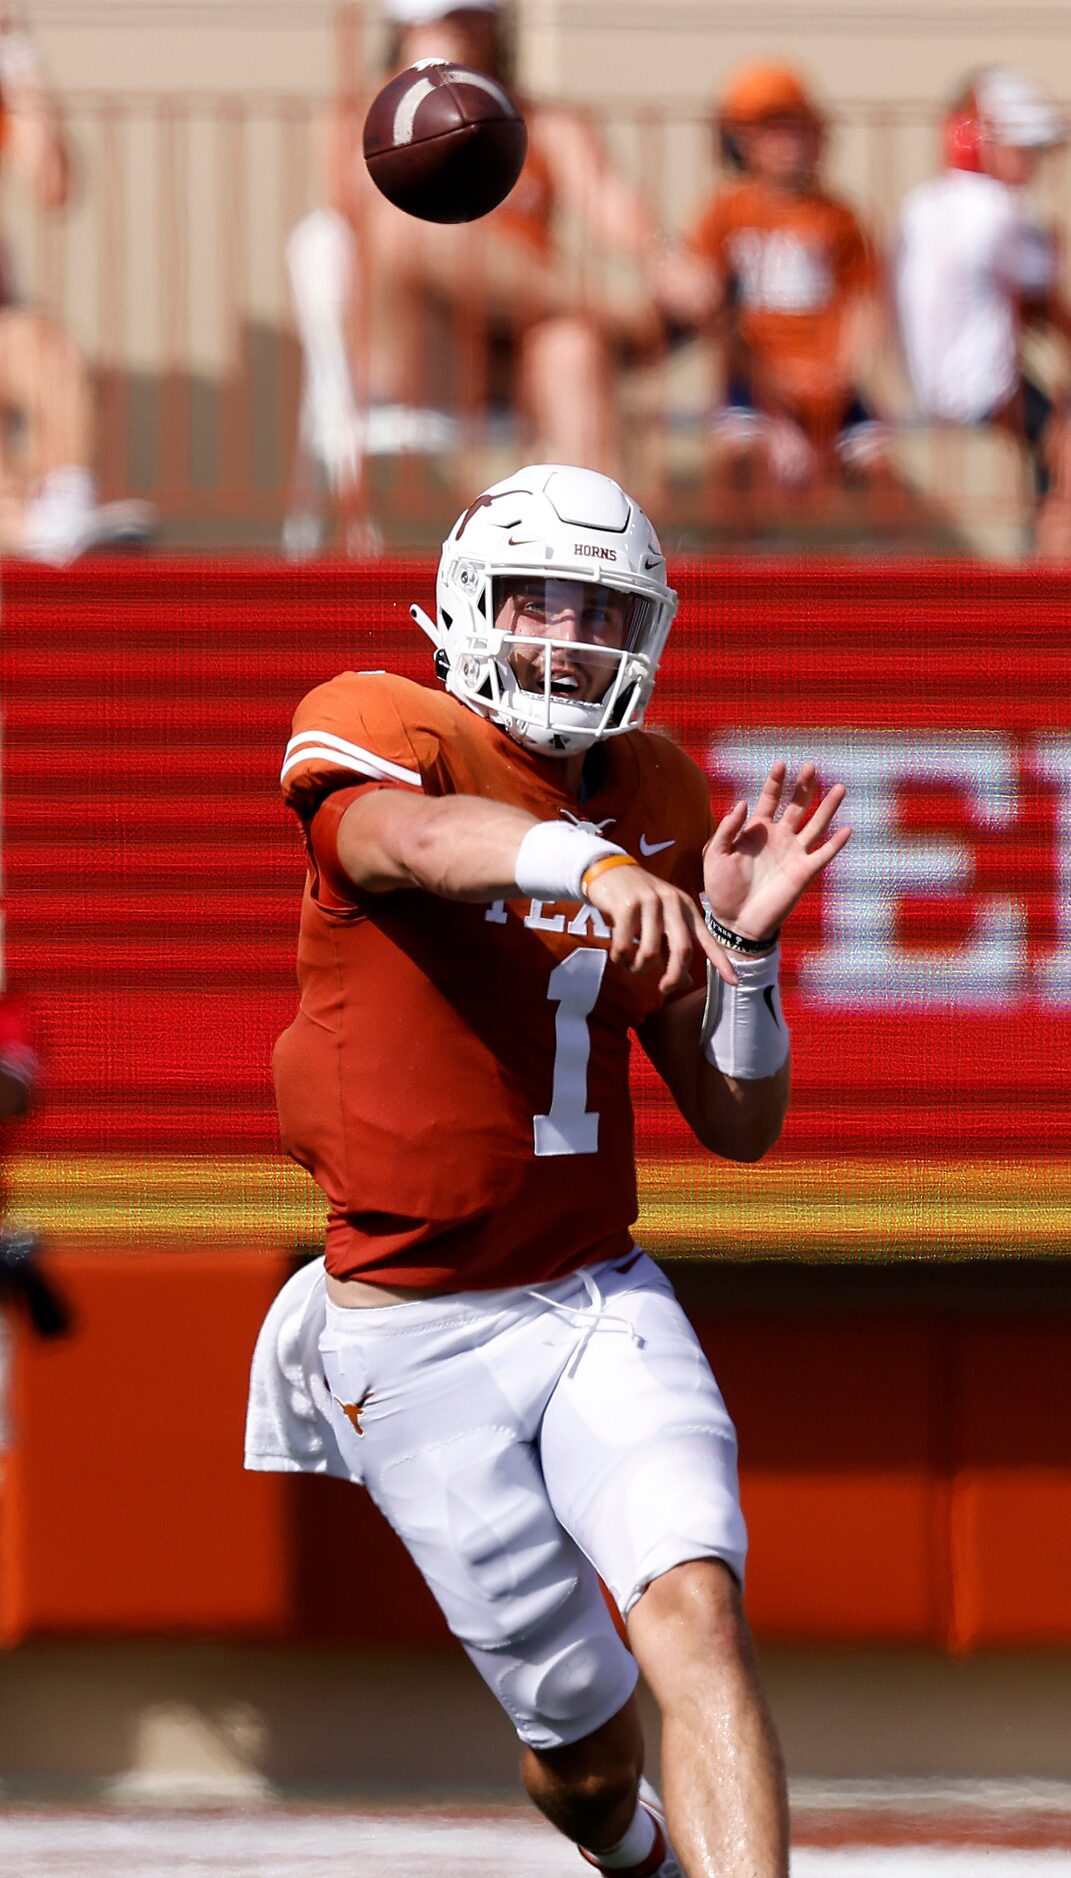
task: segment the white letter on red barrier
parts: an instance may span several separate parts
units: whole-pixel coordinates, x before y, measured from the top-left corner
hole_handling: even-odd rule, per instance
[[[801,961],[799,984],[812,998],[826,1003],[886,1008],[1002,1005],[1020,994],[1027,960],[1025,907],[1018,899],[990,896],[978,904],[968,944],[952,949],[905,948],[896,937],[897,900],[912,895],[959,895],[970,892],[976,875],[971,847],[948,836],[915,837],[901,831],[898,812],[900,786],[939,784],[961,793],[979,825],[1005,827],[1017,818],[1019,782],[1015,748],[997,736],[907,736],[874,734],[814,735],[771,730],[746,738],[726,737],[711,746],[709,768],[753,803],[772,759],[783,756],[791,773],[808,758],[816,763],[822,787],[841,780],[848,792],[843,816],[853,825],[854,837],[825,877],[821,949]]]
[[[1026,759],[1037,776],[1052,786],[1057,794],[1054,862],[1057,881],[1057,942],[1054,953],[1036,967],[1035,994],[1040,1002],[1065,1005],[1071,1004],[1071,738],[1052,736],[1040,738]]]

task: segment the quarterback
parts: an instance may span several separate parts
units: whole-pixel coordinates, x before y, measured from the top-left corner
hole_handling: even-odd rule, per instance
[[[364,1484],[417,1563],[451,1627],[518,1730],[525,1787],[536,1805],[600,1869],[652,1878],[784,1878],[789,1866],[786,1785],[740,1602],[747,1541],[738,1498],[735,1431],[713,1376],[667,1279],[631,1239],[637,1201],[628,1071],[634,1034],[704,1149],[736,1161],[757,1161],[777,1139],[787,1106],[789,1041],[778,993],[778,931],[798,899],[849,838],[833,824],[844,790],[819,795],[809,765],[791,783],[775,763],[754,806],[739,802],[715,824],[703,773],[667,738],[640,728],[677,603],[648,517],[615,482],[584,469],[530,465],[482,494],[459,518],[441,552],[435,621],[412,609],[434,643],[438,690],[380,672],[341,674],[300,703],[282,769],[283,792],[304,828],[308,864],[299,941],[300,1010],[275,1047],[275,1084],[285,1147],[321,1186],[328,1202],[326,1257],[292,1277],[269,1314],[254,1355],[246,1464],[336,1472]],[[664,1809],[646,1782],[633,1689],[642,1672],[662,1712]],[[629,1648],[612,1620],[599,1578],[620,1610]]]

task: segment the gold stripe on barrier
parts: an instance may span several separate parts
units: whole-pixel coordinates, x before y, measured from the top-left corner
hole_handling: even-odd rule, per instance
[[[640,1235],[653,1250],[685,1256],[761,1257],[765,1254],[858,1260],[890,1257],[1061,1256],[1071,1250],[1071,1164],[1036,1161],[929,1162],[887,1159],[872,1161],[786,1161],[766,1167],[733,1167],[708,1176],[690,1164],[647,1163],[641,1171]]]
[[[659,1160],[641,1162],[639,1238],[655,1252],[680,1256],[758,1257],[768,1253],[809,1258],[873,1259],[888,1256],[1054,1255],[1071,1251],[1071,1162],[1041,1161],[804,1160],[787,1158],[756,1166]],[[324,1237],[324,1207],[318,1191],[302,1170],[276,1156],[215,1158],[25,1157],[13,1162],[9,1190],[9,1216],[36,1226],[48,1238],[148,1248],[154,1241],[187,1242],[191,1249],[316,1244]]]
[[[237,1242],[273,1249],[282,1244],[316,1244],[324,1239],[325,1211],[322,1197],[310,1178],[294,1164],[274,1156],[193,1158],[180,1156],[51,1158],[26,1156],[12,1163],[8,1185],[9,1215],[36,1227],[43,1235],[105,1242],[192,1239],[198,1248],[214,1248]]]

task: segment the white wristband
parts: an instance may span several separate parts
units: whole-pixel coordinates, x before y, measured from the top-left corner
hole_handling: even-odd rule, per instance
[[[585,871],[596,861],[610,855],[623,854],[625,850],[574,825],[564,822],[540,822],[526,832],[521,841],[514,866],[516,884],[520,895],[547,901],[580,901],[583,897],[581,883]]]
[[[733,956],[733,964],[739,982],[735,986],[727,984],[708,963],[708,991],[701,1032],[701,1047],[706,1058],[722,1072],[738,1080],[757,1080],[773,1076],[781,1067],[789,1054],[789,1037],[781,1006],[779,987],[780,948],[776,945],[770,952],[758,957]]]

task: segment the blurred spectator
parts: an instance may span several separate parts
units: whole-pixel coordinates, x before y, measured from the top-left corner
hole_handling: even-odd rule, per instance
[[[25,1311],[33,1328],[44,1337],[63,1334],[71,1325],[66,1303],[37,1261],[37,1242],[31,1230],[0,1226],[0,1455],[7,1444],[6,1391],[8,1365],[8,1306]],[[19,999],[0,991],[0,1125],[25,1115],[39,1071],[25,1010]]]
[[[38,1062],[31,1038],[28,1016],[20,1000],[8,992],[0,992],[0,1124],[24,1115],[28,1108],[38,1073]]]
[[[96,545],[138,542],[154,531],[155,513],[141,502],[99,503],[93,473],[93,410],[86,363],[70,339],[42,312],[16,304],[6,255],[0,255],[0,551],[47,563],[65,564]],[[0,2],[0,156],[6,168],[18,173],[40,211],[61,213],[70,199],[70,161],[57,101],[47,86],[33,42],[11,7]]]
[[[1046,152],[1066,140],[1066,127],[1056,106],[1018,73],[995,68],[978,74],[956,102],[946,125],[945,173],[912,190],[903,205],[896,265],[896,296],[904,358],[922,416],[960,425],[992,425],[1013,435],[1029,453],[1037,502],[1035,548],[1040,556],[1071,556],[1071,442],[1067,414],[1022,367],[1022,338],[1026,325],[1047,326],[1067,340],[1071,335],[1071,311],[1059,288],[1056,244],[1039,222],[1025,194]]]
[[[616,170],[581,112],[521,99],[530,145],[523,173],[504,205],[470,228],[418,223],[389,204],[370,183],[362,153],[363,105],[350,98],[339,111],[330,153],[331,209],[306,218],[290,239],[288,258],[306,364],[305,436],[339,493],[360,483],[365,453],[379,448],[450,447],[458,435],[435,424],[436,414],[501,410],[519,413],[546,458],[617,472],[620,440],[616,377],[619,366],[657,354],[666,332],[660,308],[672,297],[679,259],[664,239],[648,203]],[[443,57],[486,73],[512,89],[509,8],[499,0],[387,0],[394,31],[387,64],[394,73],[426,57]],[[593,292],[563,255],[559,234],[563,216],[579,224],[585,243],[631,263],[635,282],[631,298]]]
[[[722,153],[743,180],[718,189],[692,227],[691,246],[706,268],[710,310],[727,346],[724,402],[715,414],[715,435],[733,461],[756,465],[781,487],[805,489],[843,468],[868,479],[886,474],[887,434],[856,388],[856,360],[876,341],[878,269],[871,243],[853,209],[826,190],[819,174],[826,128],[823,114],[796,71],[778,66],[758,66],[742,71],[727,89],[718,118]]]

